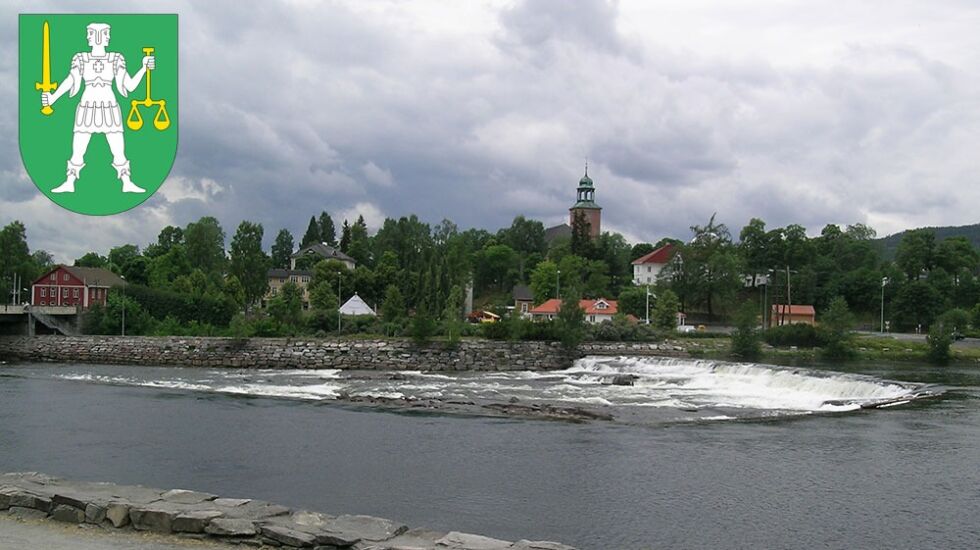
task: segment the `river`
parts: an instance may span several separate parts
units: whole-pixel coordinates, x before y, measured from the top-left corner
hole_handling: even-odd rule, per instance
[[[231,496],[250,497],[328,512],[372,514],[436,529],[469,531],[506,539],[556,539],[586,550],[665,548],[976,548],[980,539],[980,368],[913,365],[856,365],[802,369],[675,359],[585,358],[568,371],[447,375],[412,371],[395,375],[330,371],[246,371],[86,365],[25,364],[0,366],[0,471],[36,470],[68,478],[196,489]],[[377,409],[343,401],[352,395],[405,400],[515,401],[524,404],[574,404],[609,413],[615,420],[578,423],[450,414],[418,409]],[[628,375],[633,385],[611,385],[612,377]]]

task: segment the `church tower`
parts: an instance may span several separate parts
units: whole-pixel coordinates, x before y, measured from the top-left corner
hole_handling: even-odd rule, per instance
[[[592,180],[588,175],[588,166],[586,162],[585,174],[579,181],[577,189],[577,201],[570,209],[569,225],[573,227],[575,218],[577,212],[581,212],[584,216],[585,220],[590,224],[590,235],[593,240],[601,234],[601,208],[595,202],[595,188]]]

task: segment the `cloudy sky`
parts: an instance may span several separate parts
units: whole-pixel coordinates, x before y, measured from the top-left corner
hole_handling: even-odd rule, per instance
[[[868,223],[884,235],[914,226],[976,224],[980,202],[980,3],[973,1],[905,1],[685,0],[329,1],[86,3],[86,11],[177,12],[180,16],[180,150],[170,178],[150,201],[126,214],[104,218],[70,214],[40,195],[23,171],[17,145],[17,12],[76,11],[75,2],[5,2],[0,13],[0,224],[19,218],[27,224],[31,249],[46,248],[62,261],[127,242],[146,244],[167,224],[183,225],[203,215],[216,215],[230,235],[242,218],[262,222],[268,240],[283,226],[300,238],[310,215],[326,209],[338,220],[363,214],[373,229],[385,218],[415,213],[432,224],[448,217],[462,227],[499,228],[521,213],[549,224],[564,222],[587,156],[606,230],[620,231],[632,241],[688,236],[688,228],[715,213],[736,232],[752,217],[762,217],[771,227],[800,222],[815,233],[826,223]]]

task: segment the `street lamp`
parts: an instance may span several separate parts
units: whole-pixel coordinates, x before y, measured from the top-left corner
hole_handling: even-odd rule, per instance
[[[341,303],[341,272],[339,271],[337,272],[338,280],[338,319],[337,328],[338,336],[340,335],[341,327],[341,313],[340,309],[342,304]]]
[[[646,284],[646,324],[649,325],[650,323],[650,298],[652,294],[656,299],[656,296],[651,293],[649,288],[649,284]]]
[[[560,269],[556,271],[556,299],[560,299]]]
[[[880,328],[880,332],[884,335],[884,291],[885,287],[889,282],[889,278],[884,276],[881,280],[881,309]]]
[[[120,274],[120,279],[124,280],[124,284],[120,286],[122,290],[122,300],[121,304],[122,308],[121,333],[122,336],[125,336],[125,317],[126,311],[125,288],[125,277]]]

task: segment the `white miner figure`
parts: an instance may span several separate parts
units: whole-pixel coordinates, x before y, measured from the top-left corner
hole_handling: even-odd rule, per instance
[[[73,193],[75,184],[84,165],[84,156],[93,134],[104,134],[113,156],[112,162],[118,177],[122,182],[122,192],[145,193],[144,189],[131,182],[130,164],[125,155],[123,123],[120,107],[112,86],[114,82],[119,94],[125,97],[139,86],[148,68],[153,71],[155,63],[154,56],[144,56],[141,69],[131,78],[127,72],[124,56],[117,52],[107,52],[110,36],[110,25],[101,23],[92,23],[87,26],[87,40],[92,52],[75,53],[71,61],[70,71],[54,93],[41,93],[42,106],[52,105],[68,91],[73,98],[78,92],[84,80],[85,88],[76,110],[73,129],[72,156],[68,161],[66,180],[59,186],[52,189],[53,193]]]

